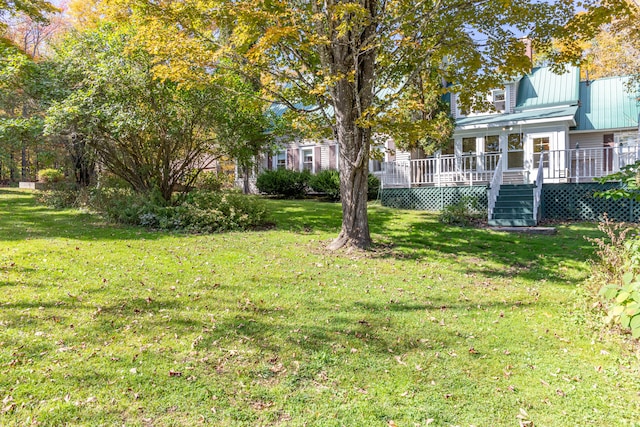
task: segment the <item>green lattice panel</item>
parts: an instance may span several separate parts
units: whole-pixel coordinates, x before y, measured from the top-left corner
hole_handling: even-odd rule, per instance
[[[638,203],[628,200],[613,200],[594,197],[595,192],[618,187],[618,183],[599,184],[595,183],[586,183],[582,184],[543,184],[542,207],[542,215],[544,219],[567,220],[585,220],[590,221],[602,219],[605,212],[608,217],[616,221],[627,221],[638,222],[640,218],[640,207]]]
[[[402,189],[396,188],[390,188],[382,190],[381,199],[382,205],[402,209],[410,209],[432,211],[439,211],[444,207],[458,202],[463,197],[477,197],[480,206],[487,206],[487,200],[486,187],[482,186],[466,187],[429,187],[407,188]]]

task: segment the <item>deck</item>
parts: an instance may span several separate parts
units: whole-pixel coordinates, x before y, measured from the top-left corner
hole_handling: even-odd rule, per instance
[[[545,183],[580,183],[593,182],[595,178],[600,178],[617,172],[624,167],[640,160],[640,140],[635,143],[610,147],[548,151],[534,154],[529,166],[521,169],[499,169],[502,176],[500,181],[505,184],[526,183],[534,183],[538,175],[539,166],[542,171],[542,176]],[[503,154],[499,153],[480,154],[435,156],[429,158],[383,163],[380,171],[376,173],[380,179],[383,188],[409,188],[430,186],[441,187],[490,185],[493,179]],[[540,158],[544,162],[540,166]]]

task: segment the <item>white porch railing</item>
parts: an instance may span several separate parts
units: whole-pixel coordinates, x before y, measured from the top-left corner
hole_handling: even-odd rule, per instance
[[[537,174],[536,176],[534,192],[533,209],[533,217],[536,225],[538,222],[538,217],[540,208],[542,189],[544,178],[545,152],[542,152],[540,155]]]
[[[442,186],[487,184],[493,180],[501,157],[500,153],[456,156],[450,155],[421,159],[382,163],[382,167],[379,173],[383,188],[407,188],[415,186]],[[541,159],[543,178],[546,183],[585,182],[592,182],[594,178],[599,178],[618,171],[625,166],[640,161],[640,140],[629,143],[620,144],[614,147],[582,148],[544,152],[544,156],[540,153],[534,154],[534,160],[538,161],[538,155]],[[500,171],[506,172],[506,159]],[[540,172],[540,162],[536,166]]]
[[[379,176],[382,188],[410,188],[411,184],[410,161],[398,161],[396,162],[382,162],[381,167],[381,172]]]
[[[487,183],[491,180],[501,155],[497,153],[488,154],[456,156],[452,155],[440,156],[422,159],[392,162],[383,162],[381,176],[383,188],[398,187],[456,185],[471,185]]]
[[[591,182],[595,178],[599,178],[617,172],[623,167],[640,160],[640,142],[629,144],[621,144],[615,147],[585,148],[549,151],[548,159],[545,163],[544,177],[547,182]]]
[[[499,157],[490,185],[487,196],[488,200],[488,219],[492,218],[499,191],[503,181],[503,157]]]

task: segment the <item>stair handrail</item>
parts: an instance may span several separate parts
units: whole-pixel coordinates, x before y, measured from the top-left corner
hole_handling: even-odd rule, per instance
[[[491,220],[497,199],[500,188],[503,182],[503,168],[502,164],[504,156],[500,155],[499,159],[496,165],[492,179],[490,185],[488,193],[488,219]]]
[[[536,226],[538,222],[539,210],[540,206],[542,189],[544,177],[544,160],[545,152],[541,152],[539,161],[537,174],[535,182],[533,206],[533,218]]]

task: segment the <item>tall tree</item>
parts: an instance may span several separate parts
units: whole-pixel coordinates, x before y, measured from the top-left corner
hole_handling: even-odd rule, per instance
[[[57,11],[57,10],[49,1],[43,0],[0,0],[0,38],[7,27],[5,20],[17,15],[23,14],[38,22],[46,22],[47,18],[45,14]]]
[[[420,1],[408,0],[237,0],[232,2],[219,0],[152,1],[140,0],[111,0],[120,4],[129,3],[130,19],[143,23],[137,41],[152,51],[167,53],[166,75],[185,75],[189,79],[217,64],[222,57],[230,57],[240,72],[261,80],[264,94],[294,110],[302,111],[316,122],[321,118],[340,146],[342,229],[330,248],[349,246],[365,248],[371,244],[367,215],[367,168],[372,136],[398,120],[407,120],[412,123],[409,138],[416,138],[421,132],[440,139],[447,128],[445,115],[434,113],[439,95],[443,93],[441,81],[450,82],[467,108],[483,103],[483,93],[528,70],[530,66],[521,37],[524,32],[539,50],[549,46],[553,38],[566,35],[575,17],[574,1],[542,2],[530,0],[504,1],[465,0]],[[587,10],[606,9],[589,0],[581,3]],[[592,22],[584,19],[572,27],[579,28]]]
[[[29,151],[38,152],[39,145],[43,142],[41,137],[42,125],[43,100],[48,89],[48,77],[45,67],[37,63],[14,45],[5,40],[0,40],[0,142],[2,142],[0,149],[5,160],[3,163],[10,169],[10,180],[17,180],[17,159],[20,158],[21,180],[35,179],[35,171],[29,160]]]
[[[188,184],[198,176],[193,173],[227,152],[229,142],[216,134],[228,126],[237,126],[236,135],[252,126],[253,132],[266,119],[259,105],[255,105],[246,113],[230,103],[229,98],[220,88],[224,85],[241,93],[246,87],[219,73],[211,74],[209,80],[195,85],[184,85],[170,79],[158,79],[153,73],[157,57],[128,43],[137,31],[136,26],[105,24],[85,32],[72,33],[59,49],[57,61],[63,74],[68,76],[75,74],[70,80],[72,88],[62,100],[53,104],[47,115],[47,132],[90,147],[96,152],[102,164],[129,183],[136,191],[148,193],[157,188],[166,201],[170,201],[172,193],[182,184]],[[235,109],[231,123],[225,124],[224,119],[232,116],[221,117],[220,109],[223,104]],[[252,114],[258,117],[256,125],[245,119]],[[259,138],[253,134],[252,144]],[[243,94],[244,98],[256,99]]]

